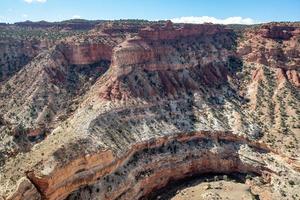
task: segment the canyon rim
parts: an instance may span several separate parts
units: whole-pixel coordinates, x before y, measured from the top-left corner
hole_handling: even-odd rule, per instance
[[[114,200],[149,199],[157,191],[166,189],[170,184],[196,176],[217,175],[221,178],[241,173],[244,177],[241,184],[247,185],[254,198],[265,200],[278,199],[300,199],[300,162],[299,158],[300,126],[300,22],[276,22],[251,25],[222,25],[209,23],[199,24],[173,23],[169,21],[125,20],[106,21],[70,20],[61,22],[23,22],[12,24],[0,24],[0,200],[80,200],[84,199],[103,200]],[[205,196],[201,199],[219,199],[223,197]]]

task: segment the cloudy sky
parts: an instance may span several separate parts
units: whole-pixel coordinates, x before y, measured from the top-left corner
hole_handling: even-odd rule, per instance
[[[300,21],[300,0],[221,0],[0,0],[0,22],[6,22],[10,23],[27,20],[36,21],[42,20],[51,21],[59,21],[73,18],[96,19],[146,19],[150,20],[171,19],[175,22],[199,23],[208,22],[229,24],[233,23],[240,24],[250,24],[262,22],[279,21]]]

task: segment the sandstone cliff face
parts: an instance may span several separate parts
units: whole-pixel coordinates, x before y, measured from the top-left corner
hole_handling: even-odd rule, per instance
[[[298,107],[299,91],[295,82],[298,76],[297,61],[298,42],[295,35],[289,38],[282,38],[285,45],[273,49],[272,44],[282,45],[269,35],[253,34],[254,29],[246,30],[243,38],[222,26],[208,24],[196,26],[188,25],[184,27],[174,26],[169,22],[163,27],[159,25],[125,35],[92,31],[84,38],[72,37],[36,58],[38,62],[29,64],[8,82],[21,98],[16,102],[23,102],[17,108],[19,113],[25,113],[23,107],[38,104],[33,98],[38,99],[46,93],[50,98],[44,98],[40,105],[51,109],[53,116],[58,116],[73,104],[66,100],[72,99],[77,102],[72,111],[57,123],[49,122],[53,127],[53,131],[37,144],[28,148],[26,153],[15,154],[12,159],[6,158],[0,170],[0,194],[5,199],[133,199],[147,198],[150,193],[165,186],[173,179],[180,179],[197,174],[206,173],[222,173],[229,174],[234,172],[255,173],[259,177],[252,182],[251,190],[256,191],[261,199],[288,199],[297,198],[300,182],[298,155],[299,146]],[[4,119],[10,121],[19,120],[9,115],[14,99],[9,107],[3,107]],[[110,60],[106,64],[108,70],[97,76],[91,76],[102,67],[97,61]],[[26,114],[18,114],[19,118],[28,126]],[[28,75],[38,77],[30,82],[25,81]],[[34,127],[37,122],[35,118],[29,118]],[[24,86],[16,85],[19,80],[24,80]],[[2,102],[11,98],[7,94]],[[68,78],[72,73],[77,79]],[[282,53],[286,58],[275,56]],[[2,93],[8,92],[2,87]],[[74,85],[68,85],[73,80]]]
[[[52,173],[46,176],[36,177],[34,173],[30,173],[29,177],[44,195],[45,199],[64,199],[65,195],[83,185],[94,183],[89,189],[86,187],[72,194],[68,199],[80,199],[84,198],[93,199],[138,199],[149,194],[156,188],[160,188],[167,184],[169,180],[181,179],[194,174],[213,172],[227,173],[238,172],[263,174],[275,173],[272,170],[267,168],[260,158],[268,156],[269,150],[259,144],[246,143],[243,138],[240,138],[229,133],[220,133],[205,132],[171,137],[158,138],[146,143],[135,144],[125,156],[121,158],[115,158],[111,156],[111,152],[104,152],[100,154],[86,157],[82,161],[75,160],[67,166]],[[250,158],[240,158],[238,151],[251,151],[252,147],[255,151],[264,152],[263,155],[253,152]],[[87,196],[83,196],[86,190],[92,191]],[[254,158],[260,161],[254,162],[250,160]]]
[[[90,44],[78,44],[80,45],[67,44],[62,47],[61,47],[65,57],[68,60],[69,64],[78,65],[83,65],[95,63],[101,60],[111,60],[112,48],[112,46],[106,45],[101,43],[97,44],[98,43],[92,44],[94,43]]]
[[[187,37],[203,35],[210,35],[226,33],[226,32],[230,33],[230,30],[220,25],[209,24],[201,25],[189,25],[187,24],[182,27],[178,28],[174,28],[172,23],[169,20],[164,27],[154,26],[150,27],[150,26],[140,30],[139,35],[144,38],[150,40],[172,40],[180,38]]]
[[[283,40],[287,40],[289,39],[293,36],[297,36],[298,34],[300,29],[292,26],[271,25],[270,26],[266,25],[265,25],[264,25],[259,32],[263,37],[267,38]]]
[[[119,99],[126,98],[131,94],[136,97],[147,98],[154,98],[166,95],[178,95],[181,90],[187,91],[198,90],[201,85],[214,86],[224,83],[231,71],[226,67],[229,57],[235,58],[235,54],[232,48],[234,41],[232,36],[228,36],[228,32],[219,32],[214,34],[209,32],[203,37],[201,37],[202,32],[195,33],[183,36],[181,32],[174,32],[175,37],[184,37],[181,40],[166,38],[156,41],[157,39],[149,39],[146,35],[145,37],[137,36],[126,40],[122,43],[116,46],[113,51],[111,73],[106,75],[111,77],[111,81],[101,86],[100,91],[100,95],[106,99]],[[128,81],[122,78],[127,76]],[[218,30],[221,28],[217,27],[214,29]],[[143,88],[138,86],[143,84]],[[205,26],[201,29],[206,30]]]
[[[58,43],[65,41],[75,35],[78,38],[84,39],[86,35],[89,35],[88,30],[95,26],[96,21],[90,22],[85,22],[80,20],[78,21],[72,21],[59,23],[39,22],[26,22],[11,24],[6,24],[0,27],[0,77],[0,81],[4,81],[11,77],[23,67],[32,61],[32,59],[43,51],[46,51]],[[74,54],[80,50],[85,51],[85,55],[91,54],[89,57],[95,60],[92,62],[85,62],[85,64],[92,63],[98,61],[93,54],[98,48],[105,48],[110,45],[103,47],[97,47],[97,45],[102,45],[94,41],[93,43],[94,47],[88,47],[91,45],[86,42],[80,45],[74,42],[66,44],[66,46],[71,44],[74,46],[69,50],[75,50]],[[106,57],[108,61],[111,57]],[[80,56],[78,52],[78,56]]]

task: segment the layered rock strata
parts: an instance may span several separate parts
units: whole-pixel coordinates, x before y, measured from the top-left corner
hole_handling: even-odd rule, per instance
[[[172,22],[168,21],[164,27],[156,26],[149,26],[139,31],[139,35],[144,38],[150,40],[172,40],[181,38],[186,37],[190,37],[202,35],[213,35],[217,33],[223,34],[222,33],[230,32],[230,30],[225,28],[224,26],[211,24],[197,25],[190,25],[186,24],[181,27],[173,27],[173,26]]]
[[[200,133],[183,134],[176,136],[165,137],[153,139],[144,143],[134,144],[131,148],[124,156],[119,158],[113,156],[111,151],[107,151],[74,160],[62,168],[54,171],[49,175],[40,177],[31,172],[27,173],[29,178],[42,194],[44,199],[64,199],[71,192],[83,187],[83,189],[76,192],[69,197],[69,199],[138,199],[148,194],[154,190],[165,186],[170,180],[174,180],[201,173],[228,173],[239,172],[243,173],[268,174],[276,175],[276,172],[269,168],[268,163],[264,162],[264,158],[268,158],[272,154],[268,148],[262,144],[252,142],[242,137],[236,136],[231,133],[214,132],[198,132]],[[85,190],[91,191],[89,196],[85,196]],[[244,157],[243,152],[247,152],[248,156]],[[91,186],[84,186],[94,184]]]
[[[12,80],[26,79],[26,74],[36,73],[41,84],[43,79],[62,90],[67,75],[79,66],[81,70],[88,66],[87,63],[111,56],[112,63],[106,72],[90,82],[90,88],[80,95],[79,104],[67,118],[57,125],[48,137],[31,148],[28,152],[18,154],[12,159],[7,159],[1,170],[0,193],[4,199],[132,199],[147,198],[151,192],[166,185],[172,180],[203,173],[222,173],[229,174],[235,172],[258,174],[261,178],[250,187],[263,199],[296,199],[300,181],[299,166],[297,154],[298,128],[291,125],[294,119],[293,112],[297,115],[298,91],[290,80],[273,78],[276,69],[297,69],[291,61],[282,67],[275,67],[272,61],[281,62],[271,54],[264,65],[261,61],[259,49],[252,51],[257,48],[256,41],[265,41],[262,35],[253,36],[251,31],[246,32],[244,41],[237,40],[235,32],[222,26],[208,24],[196,26],[188,25],[180,29],[167,22],[165,27],[158,26],[145,29],[131,36],[116,38],[106,35],[96,36],[91,34],[90,40],[98,39],[100,46],[81,44],[76,47],[71,43],[66,47],[62,44],[55,47],[50,54],[40,55],[40,67],[29,66]],[[277,130],[278,136],[294,140],[292,149],[280,144],[280,140],[268,142],[276,135],[270,130]],[[298,47],[297,38],[294,36],[286,40],[289,47],[281,47],[287,50],[293,44]],[[57,102],[63,102],[64,98],[49,92]],[[285,94],[289,94],[280,103],[272,100]],[[266,42],[273,44],[278,42],[268,37]],[[298,62],[296,57],[288,57],[294,64]],[[272,113],[263,109],[276,107]],[[281,146],[277,151],[272,150],[275,145]],[[263,110],[270,118],[261,115]],[[33,90],[36,86],[27,82]],[[270,99],[260,100],[267,95]],[[255,42],[250,37],[256,37]],[[292,102],[289,106],[287,100]]]

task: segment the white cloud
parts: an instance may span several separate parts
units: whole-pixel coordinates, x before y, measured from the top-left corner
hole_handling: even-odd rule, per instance
[[[39,3],[45,3],[48,1],[46,0],[24,0],[25,2],[31,4],[32,3],[36,3],[34,2]]]
[[[72,19],[80,19],[82,17],[79,15],[74,15],[73,14]]]
[[[231,17],[223,19],[219,19],[214,17],[206,16],[201,16],[197,17],[193,16],[188,16],[190,17],[185,17],[175,18],[171,19],[172,22],[177,23],[185,23],[200,24],[205,23],[224,24],[252,24],[259,23],[254,20],[250,18],[243,18],[238,16],[236,17]]]
[[[28,18],[28,15],[27,14],[23,14],[22,17],[23,18]]]

